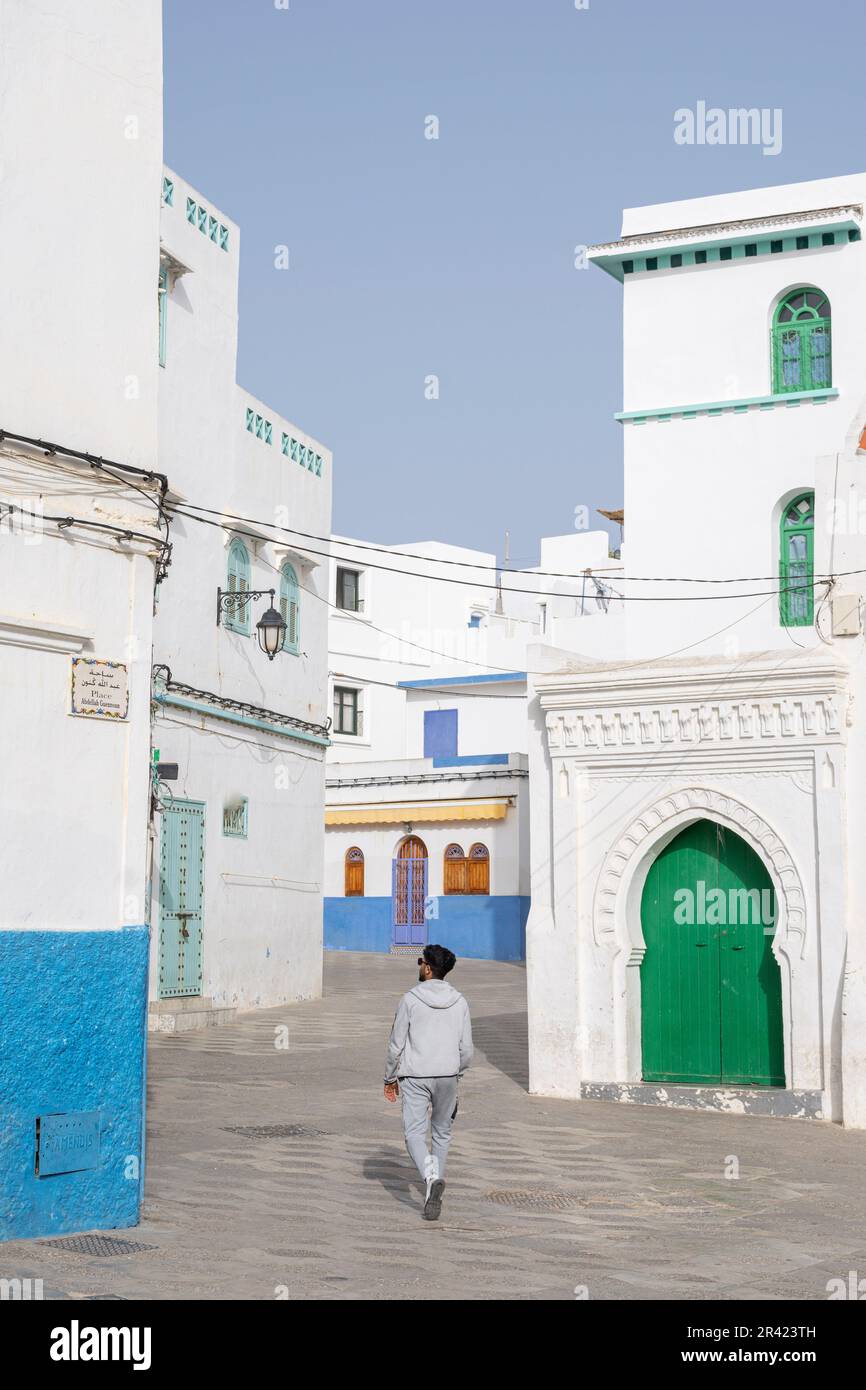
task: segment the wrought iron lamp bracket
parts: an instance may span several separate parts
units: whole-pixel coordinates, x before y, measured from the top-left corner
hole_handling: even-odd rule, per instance
[[[273,607],[275,589],[262,590],[228,591],[218,587],[217,608],[217,626],[220,626],[223,614],[236,614],[244,609],[246,604],[255,599],[269,596]]]

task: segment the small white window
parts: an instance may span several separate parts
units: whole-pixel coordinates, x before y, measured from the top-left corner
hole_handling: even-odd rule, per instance
[[[333,733],[358,737],[363,736],[363,722],[362,691],[357,688],[335,685],[333,693]]]
[[[362,590],[362,571],[345,567],[338,565],[336,579],[336,608],[351,612],[364,612],[364,602]]]
[[[248,798],[242,797],[223,807],[223,836],[246,838],[248,833]]]

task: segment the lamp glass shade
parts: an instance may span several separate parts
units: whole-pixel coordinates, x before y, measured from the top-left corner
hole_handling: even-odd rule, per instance
[[[271,605],[263,614],[256,625],[259,644],[262,651],[272,660],[282,648],[286,631],[286,623],[279,611]]]

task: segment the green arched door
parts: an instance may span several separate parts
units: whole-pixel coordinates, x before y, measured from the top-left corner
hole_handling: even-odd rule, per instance
[[[771,948],[776,901],[768,873],[757,855],[739,836],[706,819],[688,827],[663,849],[650,868],[642,895],[641,916],[646,952],[641,968],[642,1073],[645,1080],[671,1083],[785,1086],[780,971]]]

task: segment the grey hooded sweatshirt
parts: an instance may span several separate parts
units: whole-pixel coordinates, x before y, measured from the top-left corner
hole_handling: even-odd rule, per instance
[[[473,1047],[469,1007],[464,997],[445,980],[430,980],[419,983],[403,996],[398,1007],[391,1033],[387,1052],[385,1081],[390,1082],[399,1077],[430,1077],[453,1076],[462,1072],[472,1061]]]

